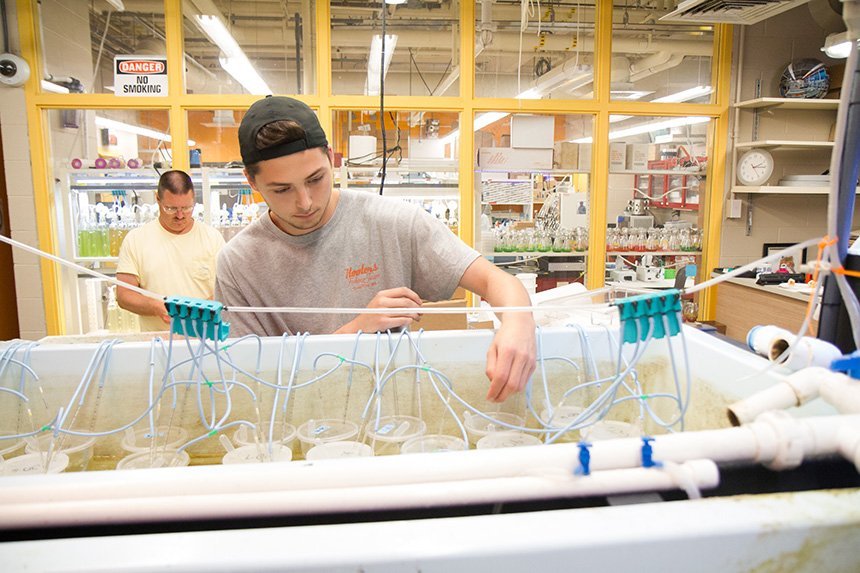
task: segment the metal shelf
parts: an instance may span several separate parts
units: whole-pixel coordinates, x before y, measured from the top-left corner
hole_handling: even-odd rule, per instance
[[[768,148],[772,149],[781,147],[785,148],[806,149],[832,149],[834,142],[830,141],[775,140],[762,140],[758,141],[738,143],[734,146],[738,149],[757,148]]]
[[[628,256],[641,256],[648,255],[671,256],[691,255],[696,256],[702,255],[702,251],[607,251],[606,253],[607,257],[615,255]]]
[[[609,171],[610,174],[641,175],[677,175],[692,176],[705,177],[707,172],[701,171],[668,170],[621,170],[619,171]]]
[[[734,104],[734,108],[749,109],[760,109],[779,108],[793,110],[799,109],[808,110],[834,110],[838,109],[839,99],[812,99],[790,98],[761,97],[756,99],[747,100]]]
[[[524,251],[526,252],[502,252],[495,251],[484,253],[488,256],[511,256],[536,258],[541,257],[580,257],[584,258],[588,256],[586,251],[577,252],[579,251],[565,252],[540,252],[536,251],[532,252]]]
[[[829,187],[781,186],[776,186],[736,186],[732,187],[732,193],[770,194],[799,195],[822,195],[830,193]],[[860,193],[860,187],[858,187],[855,193]]]

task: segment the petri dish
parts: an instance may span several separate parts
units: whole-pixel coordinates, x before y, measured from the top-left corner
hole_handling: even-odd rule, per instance
[[[513,431],[501,431],[497,432],[493,432],[480,439],[476,445],[477,449],[488,449],[529,446],[542,445],[541,440],[535,436],[521,432]]]
[[[475,444],[482,438],[493,432],[508,431],[514,431],[504,425],[498,424],[487,419],[477,414],[468,411],[464,413],[464,424],[471,443]],[[503,412],[488,412],[487,415],[505,424],[522,427],[524,426],[524,418],[514,414]]]
[[[190,457],[185,451],[179,452],[175,450],[160,450],[154,453],[149,451],[135,453],[127,456],[118,462],[116,470],[127,470],[144,469],[164,467],[176,467],[187,466],[190,461]]]
[[[28,438],[25,451],[29,454],[47,453],[53,441],[54,453],[61,452],[68,456],[68,465],[64,470],[68,472],[81,471],[85,470],[92,456],[95,437],[78,436],[69,434],[61,434],[55,438],[53,434],[49,432],[34,440]]]
[[[278,462],[287,462],[292,460],[292,450],[287,446],[276,444],[272,444],[272,453],[270,456],[268,446],[262,443],[259,447],[256,445],[247,445],[236,448],[225,455],[222,459],[222,464],[226,465],[237,464]]]
[[[416,437],[408,440],[401,446],[401,454],[428,453],[435,453],[451,451],[460,451],[468,449],[467,444],[460,438],[448,435],[433,434]]]
[[[426,423],[418,417],[403,415],[381,416],[378,421],[374,417],[368,422],[366,428],[367,438],[376,455],[387,455],[399,453],[401,444],[410,439],[423,435],[426,431]]]
[[[258,426],[257,430],[253,430],[249,427],[245,425],[241,425],[233,434],[233,440],[237,445],[242,446],[255,445],[254,435],[255,431],[262,443],[267,443],[269,435],[269,427],[270,421],[265,421]],[[280,421],[276,421],[274,428],[273,439],[274,443],[289,447],[295,439],[297,431],[294,425]]]
[[[65,453],[57,452],[52,455],[47,468],[45,467],[46,459],[46,453],[32,453],[26,454],[12,458],[0,464],[0,475],[8,476],[25,475],[50,474],[57,474],[63,472],[68,466],[69,462],[69,458]]]
[[[306,455],[309,450],[316,445],[322,444],[327,442],[346,441],[350,440],[358,435],[359,429],[358,424],[347,420],[339,419],[311,419],[306,422],[297,428],[297,436],[301,444],[302,455]]]
[[[188,432],[179,426],[158,426],[156,429],[157,434],[154,440],[148,427],[132,432],[128,429],[123,436],[121,443],[121,447],[125,450],[131,452],[138,452],[149,451],[152,447],[154,443],[158,449],[164,448],[170,450],[176,450],[188,440]]]
[[[368,445],[360,442],[352,441],[335,441],[318,444],[312,447],[305,456],[307,461],[316,461],[328,459],[336,459],[362,457],[373,457],[373,449]]]

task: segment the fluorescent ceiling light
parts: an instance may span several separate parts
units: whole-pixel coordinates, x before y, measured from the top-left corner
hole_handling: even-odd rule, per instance
[[[474,131],[477,131],[510,115],[508,112],[487,112],[476,117],[474,123]],[[459,138],[459,129],[455,129],[447,135],[441,140],[444,144],[448,144]]]
[[[365,95],[370,95],[375,96],[380,94],[379,90],[381,81],[386,75],[390,65],[397,42],[398,35],[385,35],[385,56],[381,76],[380,73],[380,61],[382,58],[382,35],[374,35],[372,39],[368,61],[368,69],[365,90]]]
[[[846,32],[831,34],[827,36],[824,47],[820,49],[829,57],[836,59],[843,59],[849,57],[852,42],[848,37],[847,30]]]
[[[173,140],[170,135],[151,129],[122,122],[98,116],[95,116],[95,124],[100,127],[122,131],[161,141],[170,142]],[[195,140],[188,140],[188,145],[192,146],[196,145]]]
[[[665,103],[680,103],[689,101],[712,93],[713,89],[711,86],[698,86],[652,100],[652,103],[658,102]]]
[[[708,122],[712,118],[701,116],[692,116],[690,117],[683,117],[651,122],[643,123],[627,128],[609,132],[608,139],[612,140],[645,133],[650,133],[676,127],[699,124]],[[593,143],[593,137],[589,137],[572,140],[573,143]]]
[[[219,16],[213,15],[195,15],[195,19],[201,29],[211,42],[218,46],[222,53],[219,58],[219,62],[223,69],[227,72],[250,93],[256,95],[266,95],[273,92],[259,75],[245,54],[232,35],[227,29]]]
[[[41,87],[43,91],[66,94],[70,93],[69,89],[54,83],[45,80],[41,80]]]
[[[651,91],[633,90],[611,90],[612,99],[624,101],[629,101],[638,100],[655,92]]]
[[[121,0],[106,0],[106,2],[112,6],[113,6],[116,11],[121,12],[125,11],[125,7],[123,1]]]

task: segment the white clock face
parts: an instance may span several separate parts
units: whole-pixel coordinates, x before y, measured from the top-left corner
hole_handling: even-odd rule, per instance
[[[739,158],[736,171],[739,182],[745,185],[759,186],[767,182],[773,172],[774,164],[773,157],[768,151],[761,149],[753,149],[748,151]]]

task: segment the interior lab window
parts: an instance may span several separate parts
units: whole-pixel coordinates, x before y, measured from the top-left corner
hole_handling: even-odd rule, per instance
[[[183,2],[183,19],[186,92],[198,94],[311,94],[316,92],[315,56],[317,43],[315,22],[316,4],[313,0],[275,2],[244,0],[190,0]]]
[[[606,230],[607,280],[612,283],[633,283],[627,286],[654,288],[673,287],[676,276],[683,270],[689,285],[699,277],[704,234],[704,211],[710,186],[707,174],[711,153],[709,137],[711,118],[698,116],[680,117],[662,117],[611,115],[609,135],[609,163]]]
[[[166,56],[163,2],[129,3],[123,11],[118,10],[109,2],[96,2],[89,0],[64,0],[33,3],[37,7],[38,27],[43,53],[44,66],[41,90],[59,93],[110,93],[114,91],[114,58],[119,55]]]
[[[474,121],[476,153],[475,174],[475,207],[479,214],[476,235],[476,248],[497,263],[512,264],[523,259],[538,272],[536,289],[540,291],[574,282],[584,282],[589,245],[589,221],[591,205],[591,179],[593,116],[580,114],[530,114],[499,112],[477,113]]]
[[[332,93],[338,95],[379,95],[382,84],[386,95],[421,96],[455,96],[459,94],[460,60],[460,43],[459,0],[444,2],[350,2],[342,1],[331,1],[331,47]],[[383,10],[385,14],[385,32],[383,35]]]
[[[595,59],[595,4],[586,2],[562,2],[540,3],[499,2],[486,0],[476,4],[475,36],[476,40],[475,92],[477,97],[498,97],[528,99],[593,99],[593,87]]]
[[[714,26],[682,22],[667,22],[660,19],[671,11],[668,3],[614,2],[613,17],[611,78],[610,98],[615,101],[639,101],[677,103],[709,103],[713,101],[712,67],[714,44]]]
[[[458,131],[459,113],[447,111],[387,111],[383,114],[374,109],[358,110],[338,110],[333,112],[331,144],[334,152],[335,182],[336,187],[400,198],[418,205],[446,224],[455,232],[459,231],[460,209],[460,182],[455,143]]]

